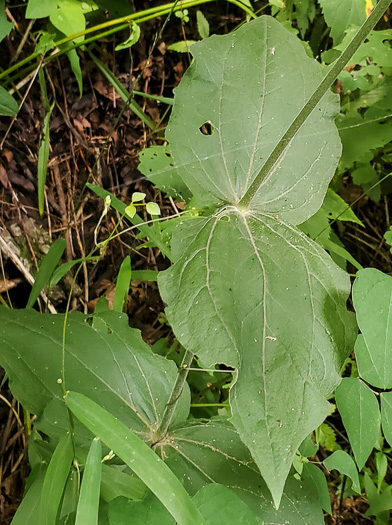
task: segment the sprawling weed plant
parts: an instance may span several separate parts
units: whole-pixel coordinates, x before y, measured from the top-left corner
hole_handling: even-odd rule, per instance
[[[390,1],[381,0],[367,19],[365,9],[358,15],[361,28],[352,35],[339,16],[332,32],[336,55],[328,70],[310,57],[301,42],[273,17],[263,16],[224,36],[213,36],[191,46],[193,61],[176,90],[174,106],[165,137],[168,144],[143,151],[141,168],[160,189],[188,200],[190,212],[177,219],[169,247],[162,242],[160,230],[142,223],[135,212],[144,195],[134,196],[130,206],[109,198],[104,190],[90,186],[120,212],[139,225],[142,233],[160,246],[173,265],[157,277],[168,320],[184,352],[180,366],[150,350],[122,312],[124,285],[130,278],[129,258],[121,265],[115,309],[90,315],[76,313],[61,315],[41,314],[30,308],[23,310],[0,309],[0,362],[7,372],[13,394],[36,417],[29,447],[31,470],[26,495],[12,523],[67,524],[102,524],[151,523],[172,524],[262,523],[323,524],[323,511],[332,512],[324,472],[310,460],[330,428],[322,423],[334,408],[328,399],[336,388],[336,403],[349,437],[354,457],[338,449],[323,462],[327,470],[337,469],[350,479],[352,494],[366,490],[371,513],[382,523],[388,523],[391,489],[383,485],[388,457],[380,437],[380,427],[392,446],[392,388],[390,310],[391,278],[374,269],[361,269],[354,285],[353,299],[361,334],[357,336],[356,316],[345,307],[350,291],[349,275],[341,268],[350,255],[328,235],[312,241],[312,230],[329,222],[325,205],[333,218],[356,219],[329,188],[342,152],[338,126],[342,135],[352,119],[371,119],[351,109],[339,116],[339,100],[329,89],[338,75],[347,86],[351,82],[343,68],[353,56],[363,57],[360,46],[383,13]],[[221,364],[231,378],[228,411],[209,419],[189,419],[190,393],[185,379],[196,355],[199,367],[214,376]],[[358,377],[341,378],[342,367],[354,346],[358,362]],[[376,446],[378,482],[366,470],[361,485],[358,474]],[[306,12],[295,11],[300,30],[306,31],[314,4],[310,1]],[[350,167],[350,148],[344,143],[344,167]],[[327,24],[330,16],[328,2],[320,2]],[[149,210],[155,217],[160,210],[150,202]],[[33,305],[40,288],[35,287],[29,306]],[[285,17],[276,2],[277,19]],[[55,246],[60,258],[63,246]],[[340,267],[323,248],[328,248]],[[381,389],[381,409],[377,396]]]

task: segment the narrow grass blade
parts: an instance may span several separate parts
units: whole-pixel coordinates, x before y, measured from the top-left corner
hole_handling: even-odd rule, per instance
[[[49,282],[52,275],[65,249],[66,244],[64,239],[57,239],[52,245],[43,260],[37,274],[27,303],[26,308],[30,308],[34,305],[42,290]]]
[[[101,478],[102,469],[101,456],[102,450],[100,438],[94,438],[89,451],[83,476],[82,481],[78,505],[76,517],[75,525],[98,525],[98,516]]]
[[[46,468],[44,464],[38,464],[32,471],[28,479],[29,486],[28,490],[25,494],[12,521],[12,525],[23,525],[37,523],[39,518],[38,518],[40,499],[42,492],[42,487],[45,475]]]
[[[121,422],[97,404],[82,394],[71,392],[65,398],[66,405],[85,426],[96,435],[125,462],[158,498],[180,525],[202,525],[204,521],[201,515],[180,481],[163,461],[154,453],[152,449]]]
[[[124,305],[126,307],[126,299],[128,295],[132,271],[130,258],[128,255],[123,261],[120,268],[117,279],[114,299],[113,302],[113,310],[115,311],[122,312]]]
[[[132,271],[132,279],[134,280],[147,281],[156,282],[157,280],[158,275],[158,271],[152,270],[136,270]]]
[[[100,260],[100,256],[88,256],[90,257],[81,258],[66,262],[58,267],[53,273],[50,279],[49,285],[54,286],[65,276],[72,267],[78,264],[86,262],[92,262]]]
[[[147,126],[152,130],[155,130],[157,126],[143,111],[140,105],[132,99],[132,94],[128,92],[118,79],[115,76],[101,61],[90,52],[89,51],[90,56],[98,68],[104,75],[111,84],[123,101],[143,122]]]
[[[127,218],[133,225],[138,226],[139,231],[141,232],[143,236],[149,239],[161,250],[162,254],[172,260],[171,252],[167,244],[162,239],[160,235],[152,228],[146,225],[142,219],[138,214],[135,214],[133,218],[127,217]],[[99,186],[87,182],[86,186],[100,197],[104,199],[109,195],[111,198],[111,206],[122,215],[125,215],[126,204],[119,200],[112,194]]]
[[[50,112],[46,113],[44,120],[43,130],[43,134],[39,150],[38,159],[38,165],[37,169],[38,179],[38,206],[40,215],[42,215],[44,211],[44,190],[46,179],[47,167],[49,155],[49,142],[50,136],[49,129],[49,125],[52,107]]]
[[[46,113],[44,119],[42,137],[38,155],[38,165],[37,169],[38,181],[38,206],[40,215],[42,215],[44,211],[44,190],[46,179],[47,167],[49,155],[49,149],[50,131],[49,126],[51,113],[53,108],[50,104],[47,93],[44,70],[40,67],[38,74],[44,108]]]
[[[63,492],[65,487],[73,457],[73,450],[71,436],[67,433],[59,442],[54,452],[48,467],[42,487],[40,507],[40,525],[55,525]]]

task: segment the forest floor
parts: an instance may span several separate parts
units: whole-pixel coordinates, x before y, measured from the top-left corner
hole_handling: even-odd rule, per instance
[[[146,193],[147,199],[159,203],[163,216],[177,214],[177,205],[152,186],[138,170],[138,153],[148,145],[162,143],[159,131],[152,132],[130,109],[124,109],[124,104],[87,53],[80,53],[84,88],[82,98],[66,56],[54,60],[46,66],[50,97],[54,104],[50,126],[50,153],[45,191],[45,212],[40,216],[37,205],[37,162],[44,111],[38,82],[32,83],[25,101],[16,119],[4,118],[0,120],[0,140],[4,141],[0,153],[0,232],[3,238],[13,238],[20,248],[20,253],[13,258],[0,251],[0,294],[15,308],[24,308],[31,288],[26,271],[34,275],[50,244],[59,237],[66,238],[65,262],[85,257],[94,246],[94,233],[104,206],[103,200],[85,188],[85,182],[99,184],[128,205],[132,192],[139,191]],[[168,50],[167,46],[184,38],[198,39],[195,17],[184,26],[179,17],[172,17],[161,35],[163,20],[158,19],[142,24],[140,41],[130,49],[114,53],[115,46],[127,38],[126,34],[116,34],[100,42],[97,55],[129,91],[134,89],[155,95],[173,97],[172,92],[190,63],[188,54]],[[120,265],[125,256],[131,254],[132,269],[162,270],[169,264],[157,248],[137,248],[143,243],[133,231],[112,241],[99,262],[83,266],[74,288],[71,309],[92,312],[98,298],[105,295],[109,302],[113,300],[115,282]],[[0,524],[8,525],[21,499],[28,470],[23,410],[11,395],[2,373],[0,399]],[[366,228],[350,223],[340,223],[337,232],[348,251],[365,267],[375,267],[387,273],[392,273],[391,254],[382,234],[390,227],[390,208],[386,197],[376,204],[364,196],[355,206],[354,210]],[[155,283],[132,280],[129,294],[128,313],[132,326],[139,328],[145,340],[151,345],[171,331],[162,317],[164,307]],[[203,6],[203,12],[209,22],[211,34],[224,34],[235,28],[243,19],[243,12],[224,2],[217,2]],[[328,518],[328,523],[341,524],[372,523],[371,519],[364,517],[366,502],[362,498],[342,500],[334,498],[334,518]],[[17,48],[28,27],[20,9],[20,19],[16,18],[17,28],[2,48],[0,66],[5,69],[14,59]],[[148,99],[136,97],[146,115],[162,130],[168,119],[167,106]],[[70,278],[53,290],[50,299],[57,312],[64,311],[70,286]],[[340,195],[350,204],[364,192],[348,180],[343,180]],[[116,221],[116,212],[110,211],[101,224],[101,235],[109,234]],[[33,51],[33,37],[27,39],[19,59]],[[139,1],[136,9],[148,8],[150,1]],[[17,265],[17,257],[24,266]]]

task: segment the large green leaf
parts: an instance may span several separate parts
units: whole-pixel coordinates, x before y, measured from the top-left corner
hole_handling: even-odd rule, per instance
[[[338,373],[343,360],[351,349],[355,335],[353,315],[347,313],[345,304],[349,291],[349,280],[321,248],[292,226],[303,222],[320,208],[340,155],[340,144],[333,119],[337,109],[335,96],[328,92],[299,129],[286,143],[277,161],[267,160],[285,133],[323,77],[318,64],[307,56],[298,40],[273,19],[264,16],[229,35],[211,38],[192,46],[194,61],[176,91],[175,104],[167,132],[174,165],[199,204],[217,207],[210,217],[187,220],[174,231],[172,244],[175,264],[158,278],[163,299],[168,303],[167,314],[180,343],[199,356],[206,366],[222,362],[237,368],[238,374],[230,395],[234,424],[251,452],[278,505],[297,448],[305,437],[322,422],[329,410],[325,398],[340,381]],[[259,186],[260,172],[264,175]]]
[[[177,369],[174,363],[152,353],[149,347],[142,341],[139,331],[128,327],[127,316],[114,312],[108,312],[97,318],[77,313],[69,315],[66,328],[65,365],[66,388],[85,394],[102,406],[135,431],[144,433],[146,438],[157,429],[177,375]],[[44,315],[31,310],[19,311],[0,307],[0,363],[7,371],[13,393],[26,409],[39,416],[36,426],[51,436],[61,436],[68,430],[68,423],[60,387],[56,380],[61,377],[63,315]],[[189,391],[185,390],[174,419],[178,422],[186,419],[189,408]],[[79,427],[78,434],[81,439],[89,436]]]
[[[289,126],[323,77],[321,70],[316,62],[308,57],[299,41],[271,17],[264,16],[223,37],[214,36],[192,46],[194,62],[177,89],[173,111],[166,133],[175,166],[199,203],[206,204],[223,202],[238,203]],[[278,214],[280,218],[295,224],[303,222],[320,208],[341,152],[340,143],[333,119],[338,110],[337,99],[328,92],[322,102],[313,112],[288,145],[280,159],[264,179],[251,204],[253,209],[272,214]],[[210,123],[212,134],[207,136],[199,129],[206,123]]]
[[[258,470],[248,450],[241,440],[238,431],[227,419],[217,417],[210,420],[189,420],[170,432],[169,436],[161,443],[163,456],[168,456],[167,462],[172,469],[182,480],[187,490],[191,495],[195,494],[207,484],[212,483],[222,484],[231,489],[249,506],[258,517],[262,518],[266,525],[281,523],[289,523],[293,525],[320,525],[324,523],[323,516],[316,486],[312,480],[307,478],[300,481],[289,475],[278,511],[273,506],[269,491]]]
[[[176,232],[173,253],[177,263],[160,278],[161,292],[168,305],[167,314],[182,344],[198,355],[207,367],[221,361],[238,368],[239,374],[230,396],[234,423],[253,455],[271,490],[277,492],[282,490],[293,456],[306,435],[319,425],[330,411],[324,398],[339,382],[338,370],[346,354],[346,338],[352,339],[350,332],[352,324],[344,306],[348,290],[345,276],[319,246],[293,228],[265,215],[242,215],[232,208],[214,217],[185,222]]]
[[[358,272],[353,288],[353,301],[357,316],[358,325],[362,332],[358,337],[355,345],[355,349],[360,376],[372,385],[384,389],[392,388],[392,278],[376,269],[367,268]]]

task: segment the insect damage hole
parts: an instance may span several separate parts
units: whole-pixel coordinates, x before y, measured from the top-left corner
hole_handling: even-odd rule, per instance
[[[210,136],[212,135],[214,131],[214,127],[212,123],[209,121],[207,121],[199,127],[199,130],[203,135]]]

